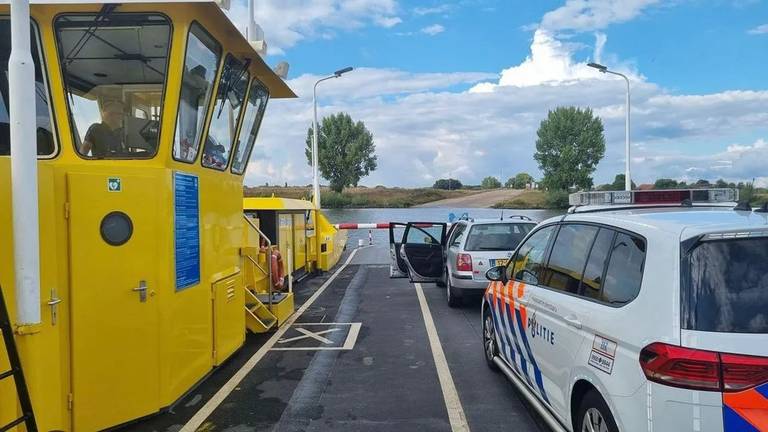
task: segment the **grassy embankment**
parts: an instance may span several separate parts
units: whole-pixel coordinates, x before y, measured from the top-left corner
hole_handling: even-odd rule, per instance
[[[499,209],[560,209],[567,208],[568,198],[567,194],[558,192],[550,193],[540,190],[530,190],[522,193],[514,198],[497,203],[492,207]]]
[[[346,189],[341,193],[337,193],[325,188],[321,189],[321,199],[323,208],[405,208],[438,200],[463,196],[468,194],[477,193],[477,191],[461,190],[454,190],[450,191],[428,188],[407,189],[403,188],[389,188],[377,186],[373,188],[360,187]],[[310,187],[245,187],[244,191],[245,197],[266,197],[275,196],[285,198],[310,199]]]
[[[564,192],[556,192],[550,193],[539,190],[525,191],[520,195],[510,200],[500,202],[494,205],[493,208],[518,209],[563,209],[568,207],[568,195]],[[750,202],[753,207],[757,207],[768,201],[768,189],[755,189]]]

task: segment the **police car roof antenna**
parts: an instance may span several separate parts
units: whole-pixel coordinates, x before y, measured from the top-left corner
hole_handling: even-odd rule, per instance
[[[502,220],[503,222],[504,216],[504,210],[502,207],[501,211],[501,215],[500,220]]]

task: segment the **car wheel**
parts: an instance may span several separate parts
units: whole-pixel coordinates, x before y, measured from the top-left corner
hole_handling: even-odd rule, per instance
[[[448,271],[447,266],[444,270],[442,277],[436,281],[436,285],[439,287],[445,287],[446,285],[446,281],[448,277]]]
[[[462,298],[457,296],[456,295],[451,283],[450,277],[448,277],[445,284],[448,306],[452,308],[461,306],[462,302]]]
[[[618,428],[614,419],[604,399],[595,390],[590,390],[583,397],[576,417],[576,421],[574,430],[581,432],[618,432]]]
[[[499,369],[494,361],[494,357],[498,356],[498,350],[495,332],[495,328],[493,324],[493,319],[489,308],[485,308],[483,315],[483,344],[484,356],[486,363],[490,369],[495,371]]]

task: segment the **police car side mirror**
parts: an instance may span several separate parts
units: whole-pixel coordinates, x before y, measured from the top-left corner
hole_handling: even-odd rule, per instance
[[[502,282],[506,284],[507,280],[506,273],[506,266],[497,266],[489,269],[485,274],[486,278],[490,281],[498,281]]]

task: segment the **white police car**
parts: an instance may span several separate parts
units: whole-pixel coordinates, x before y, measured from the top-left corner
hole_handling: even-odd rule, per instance
[[[768,210],[723,204],[738,199],[737,191],[726,189],[709,190],[610,192],[572,194],[569,214],[544,221],[524,239],[507,266],[488,270],[490,283],[484,296],[482,309],[484,354],[490,367],[501,369],[531,402],[555,431],[768,431]]]

